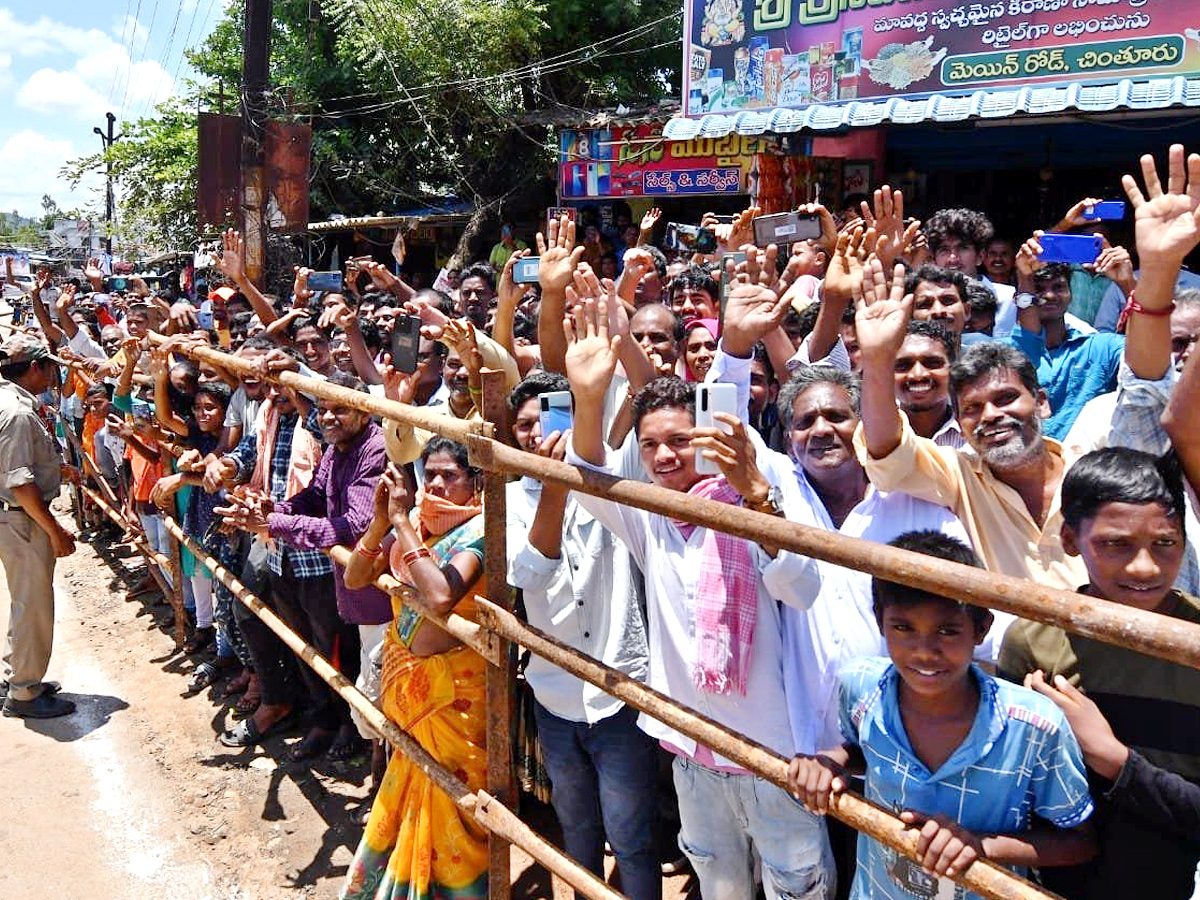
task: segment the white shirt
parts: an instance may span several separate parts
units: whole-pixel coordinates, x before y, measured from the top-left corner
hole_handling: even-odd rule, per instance
[[[786,607],[783,611],[784,645],[783,670],[788,711],[797,752],[810,754],[842,744],[838,715],[838,674],[844,663],[861,656],[887,656],[887,649],[874,616],[871,588],[873,578],[866,573],[821,561],[821,590],[813,606],[805,612]],[[883,493],[869,485],[863,499],[851,511],[840,528],[835,527],[822,502],[800,469],[795,477],[819,523],[828,530],[884,544],[911,530],[938,531],[971,545],[965,529],[951,510],[900,492]],[[1011,614],[996,612],[996,624],[977,656],[995,661],[1004,631],[1014,618]]]
[[[795,751],[786,712],[782,672],[782,637],[779,602],[805,609],[817,598],[820,574],[814,560],[783,550],[773,560],[756,545],[749,546],[761,574],[757,584],[757,609],[746,695],[711,693],[697,689],[691,676],[695,660],[695,596],[707,529],[697,527],[686,540],[680,530],[666,517],[581,493],[577,501],[624,542],[644,574],[651,649],[648,684],[685,706],[691,708],[787,757]],[[638,724],[646,733],[693,756],[697,752],[695,740],[644,714]],[[781,485],[786,509],[802,509],[793,478]],[[570,446],[566,457],[569,463],[614,474],[613,468],[593,466],[581,459]],[[735,764],[714,753],[716,765],[734,768]]]
[[[533,627],[634,679],[644,682],[648,668],[648,645],[630,552],[608,530],[579,504],[574,493],[569,496],[563,519],[560,558],[549,559],[528,542],[529,531],[536,517],[542,490],[541,483],[527,476],[507,486],[508,581],[522,591],[527,618]],[[559,718],[591,725],[621,711],[624,702],[534,654],[524,674],[539,703]]]

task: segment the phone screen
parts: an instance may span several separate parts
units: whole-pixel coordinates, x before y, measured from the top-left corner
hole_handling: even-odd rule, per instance
[[[391,345],[392,365],[396,370],[408,373],[415,372],[417,368],[420,337],[420,320],[417,316],[403,315],[396,315],[391,336]]]
[[[539,415],[543,439],[556,431],[561,434],[571,430],[572,426],[571,395],[569,391],[554,391],[540,395],[540,411]]]

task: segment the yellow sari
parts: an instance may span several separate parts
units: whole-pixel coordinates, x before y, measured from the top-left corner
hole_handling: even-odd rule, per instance
[[[340,898],[349,900],[487,900],[488,846],[486,833],[399,750],[392,755]],[[474,791],[484,788],[486,780],[486,731],[485,662],[475,651],[461,646],[439,654],[418,658],[400,642],[395,623],[387,631],[384,648],[381,699],[383,712]],[[426,542],[440,565],[462,551],[477,552],[482,560],[483,518],[480,514],[441,537]],[[481,574],[454,610],[466,618],[475,619],[474,596],[486,578]]]

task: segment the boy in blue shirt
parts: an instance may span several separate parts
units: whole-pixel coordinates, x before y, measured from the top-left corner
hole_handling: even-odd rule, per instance
[[[795,756],[789,768],[790,790],[818,814],[829,811],[831,793],[846,790],[849,772],[865,775],[865,797],[896,812],[920,833],[917,846],[919,865],[864,835],[860,836],[851,900],[972,900],[977,896],[950,881],[980,857],[1019,867],[1065,865],[1088,859],[1095,849],[1089,827],[1083,824],[1093,810],[1080,750],[1060,709],[1039,693],[994,679],[972,663],[974,648],[984,639],[993,618],[988,610],[877,579],[873,583],[874,611],[891,659],[861,658],[844,667],[840,677],[841,725],[846,744],[815,757]],[[938,532],[911,532],[896,539],[891,545],[978,567],[975,554],[963,544]],[[1032,822],[1034,815],[1054,827]]]

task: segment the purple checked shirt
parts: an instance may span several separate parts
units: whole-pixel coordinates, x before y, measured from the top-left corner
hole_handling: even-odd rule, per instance
[[[269,535],[300,549],[327,548],[335,545],[352,546],[366,531],[374,517],[374,491],[387,463],[383,431],[374,422],[370,422],[356,441],[345,451],[330,447],[323,456],[310,484],[289,500],[276,502],[268,520]],[[390,600],[386,594],[372,586],[356,590],[347,589],[343,579],[343,568],[335,563],[334,572],[338,613],[347,623],[364,625],[387,623],[392,617]]]

